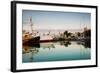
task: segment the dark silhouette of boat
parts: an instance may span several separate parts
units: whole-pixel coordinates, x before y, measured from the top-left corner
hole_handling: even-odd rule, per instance
[[[34,32],[34,31],[32,26],[33,26],[33,23],[32,23],[32,18],[30,18],[30,26],[31,26],[31,31],[32,31],[32,33],[29,33],[29,32],[23,33],[23,45],[28,45],[28,46],[38,46],[39,48],[40,44],[39,43],[40,43],[40,36],[37,36]],[[35,34],[35,35],[34,34]]]
[[[23,40],[23,45],[33,46],[40,47],[40,43],[39,45],[40,41],[40,36],[35,36],[37,37],[33,37],[26,40]]]

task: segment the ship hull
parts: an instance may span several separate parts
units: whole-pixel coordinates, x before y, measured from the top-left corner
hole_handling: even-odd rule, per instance
[[[29,38],[31,39],[25,40],[23,41],[23,45],[33,46],[37,46],[36,47],[41,45],[39,45],[40,41],[40,36],[36,36],[38,37]]]

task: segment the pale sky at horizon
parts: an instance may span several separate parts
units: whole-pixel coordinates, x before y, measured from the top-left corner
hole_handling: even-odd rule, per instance
[[[32,17],[32,21],[34,25],[34,27],[33,25],[34,29],[50,29],[48,30],[56,29],[54,30],[61,29],[67,30],[71,29],[73,30],[74,29],[82,29],[82,28],[87,26],[89,29],[91,26],[91,14],[90,13],[86,13],[72,12],[63,12],[49,11],[43,11],[29,10],[23,10],[22,16],[22,20],[23,28],[25,25],[25,28],[29,28],[30,26],[29,22],[29,18]]]

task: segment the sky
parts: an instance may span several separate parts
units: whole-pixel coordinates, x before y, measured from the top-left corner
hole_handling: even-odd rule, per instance
[[[29,20],[31,16],[32,17],[32,21],[34,29],[39,30],[65,30],[74,31],[83,29],[85,27],[90,28],[91,26],[91,15],[90,13],[86,13],[72,12],[66,12],[52,11],[44,11],[30,10],[23,10],[22,15],[22,20],[23,28],[27,29],[31,29],[30,28]]]

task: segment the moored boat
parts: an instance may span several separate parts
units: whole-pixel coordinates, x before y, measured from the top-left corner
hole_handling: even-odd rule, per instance
[[[33,37],[26,40],[23,40],[23,45],[35,46],[39,46],[40,40],[40,36],[36,36],[38,37]]]
[[[23,45],[34,46],[39,46],[40,41],[40,37],[37,32],[36,34],[33,30],[33,29],[32,25],[33,27],[32,18],[30,18],[30,22],[31,28],[32,33],[28,32],[23,33],[23,38],[22,36],[23,41]]]

